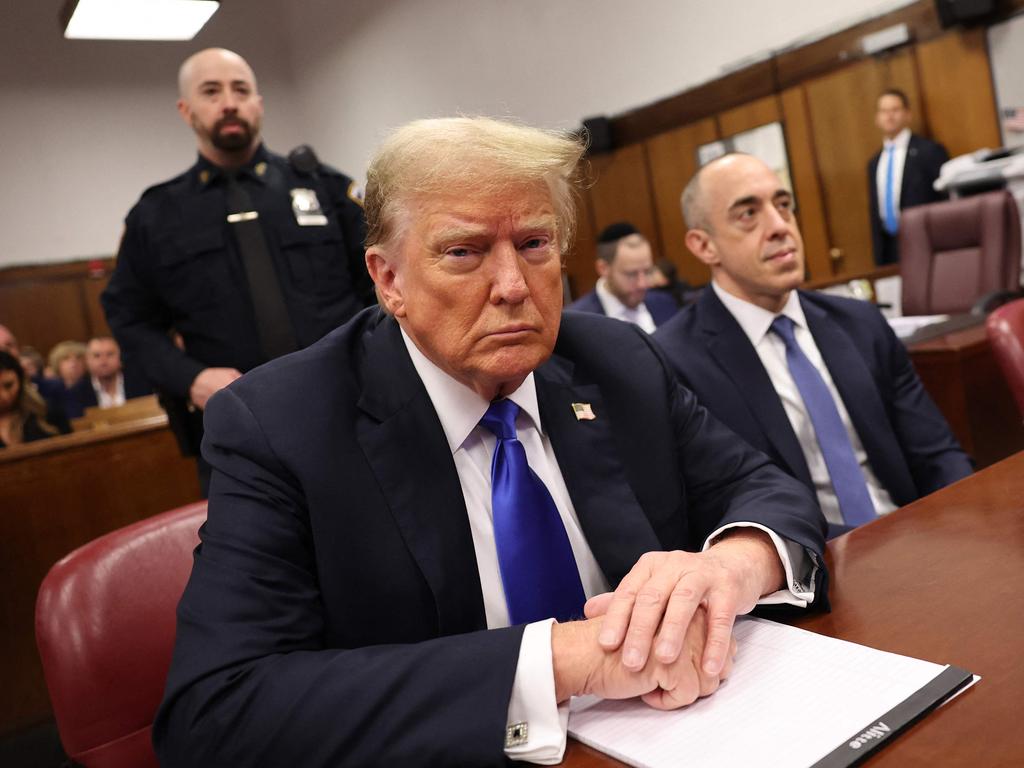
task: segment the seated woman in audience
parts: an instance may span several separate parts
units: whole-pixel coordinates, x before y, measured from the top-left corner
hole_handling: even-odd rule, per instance
[[[81,417],[86,406],[82,401],[78,387],[82,382],[87,372],[86,361],[86,346],[79,341],[62,341],[53,347],[49,355],[49,368],[53,371],[57,378],[48,382],[46,387],[39,387],[51,408],[58,408],[69,419]]]
[[[46,438],[58,434],[58,430],[46,421],[46,406],[33,388],[26,385],[25,373],[18,359],[7,352],[0,351],[0,448]]]
[[[71,389],[82,379],[86,372],[86,347],[83,343],[75,341],[62,341],[53,347],[49,356],[49,367],[61,381],[66,389]]]

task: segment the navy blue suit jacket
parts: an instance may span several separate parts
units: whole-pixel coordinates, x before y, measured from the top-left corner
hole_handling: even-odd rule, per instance
[[[671,319],[680,309],[672,297],[660,292],[648,290],[644,302],[654,321],[655,325],[659,326]],[[565,308],[569,310],[588,312],[604,315],[605,311],[595,291],[591,291],[578,299]]]
[[[470,765],[502,765],[506,717],[523,627],[487,630],[474,549],[460,482],[441,424],[406,350],[396,321],[373,307],[309,348],[250,372],[209,401],[203,454],[213,466],[209,513],[188,585],[179,607],[176,645],[164,701],[155,722],[154,740],[164,768],[204,765]],[[554,356],[535,372],[539,409],[585,535],[608,582],[615,586],[646,550],[695,548],[720,524],[747,518],[761,523],[817,554],[823,550],[825,524],[809,492],[720,425],[678,384],[647,335],[628,323],[565,312]],[[570,405],[589,402],[597,419],[578,421]]]
[[[971,464],[950,431],[947,422],[924,389],[905,350],[877,308],[866,302],[803,291],[798,293],[808,326],[866,451],[873,472],[899,507],[971,474]],[[695,392],[702,405],[807,486],[813,488],[807,464],[782,404],[756,352],[740,326],[709,286],[698,301],[654,334],[684,384]]]

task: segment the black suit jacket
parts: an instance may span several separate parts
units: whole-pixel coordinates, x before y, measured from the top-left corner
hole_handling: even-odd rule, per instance
[[[657,291],[648,290],[645,297],[644,302],[656,326],[660,326],[676,314],[680,308],[678,304],[670,295]],[[604,315],[605,311],[595,291],[591,291],[578,299],[565,308],[569,310],[587,312]]]
[[[66,394],[65,402],[69,418],[75,418],[83,416],[85,408],[98,406],[98,399],[90,378],[88,374],[80,379],[75,386],[65,390]],[[151,394],[152,390],[147,381],[142,376],[132,375],[127,369],[123,373],[126,400]]]
[[[312,347],[252,371],[210,400],[203,454],[214,467],[209,510],[191,577],[179,607],[176,647],[165,696],[153,732],[164,768],[201,765],[424,765],[502,766],[507,707],[517,664],[522,626],[488,631],[469,524],[458,476],[439,419],[407,353],[396,321],[371,308]],[[608,582],[615,586],[646,550],[696,548],[720,523],[744,519],[760,522],[816,553],[822,552],[825,525],[808,491],[728,432],[680,388],[645,333],[629,324],[579,313],[565,313],[554,356],[535,373],[540,411],[584,532]],[[570,405],[590,402],[597,419],[579,422]]]
[[[875,306],[861,301],[802,291],[798,293],[808,326],[866,451],[873,472],[897,505],[904,505],[972,473],[971,464],[950,431],[946,421],[924,389],[903,346]],[[683,310],[678,317],[658,330],[653,338],[661,345],[683,383],[696,393],[700,402],[717,417],[813,490],[807,463],[782,404],[752,344],[732,315],[708,286],[696,304]]]
[[[914,133],[910,139],[900,189],[900,210],[945,199],[944,195],[935,191],[932,185],[939,175],[942,165],[950,158],[944,146]],[[869,208],[875,264],[890,263],[895,260],[887,258],[886,239],[892,239],[884,229],[880,214],[876,177],[878,164],[882,154],[881,150],[870,159],[867,168],[869,195]]]

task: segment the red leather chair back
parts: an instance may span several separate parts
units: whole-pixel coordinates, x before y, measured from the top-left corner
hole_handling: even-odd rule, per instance
[[[1021,231],[1019,214],[1013,196],[1007,191],[1001,190],[964,198],[909,208],[902,212],[900,220],[900,272],[902,279],[902,310],[904,315],[952,314],[968,312],[978,299],[992,292],[1019,289],[1021,258]]]
[[[995,356],[1011,389],[1022,417],[1024,419],[1024,298],[1004,305],[993,311],[986,320],[987,333]]]
[[[70,759],[89,768],[158,767],[149,732],[163,693],[175,635],[176,609],[192,567],[192,551],[198,542],[197,533],[206,516],[206,502],[200,502],[140,521],[88,543],[54,565],[41,584],[36,606],[36,638],[61,740]]]

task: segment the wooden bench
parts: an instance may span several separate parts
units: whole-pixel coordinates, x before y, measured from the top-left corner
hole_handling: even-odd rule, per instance
[[[0,734],[11,732],[49,718],[50,706],[34,641],[34,605],[39,584],[50,567],[67,553],[100,535],[156,513],[198,500],[200,494],[194,461],[182,457],[163,413],[155,416],[114,426],[98,426],[89,430],[0,450],[0,627]]]
[[[94,406],[86,408],[82,417],[76,418],[71,421],[72,429],[76,432],[99,427],[110,426],[161,416],[165,413],[158,402],[156,394],[130,399],[120,406],[105,408]]]

